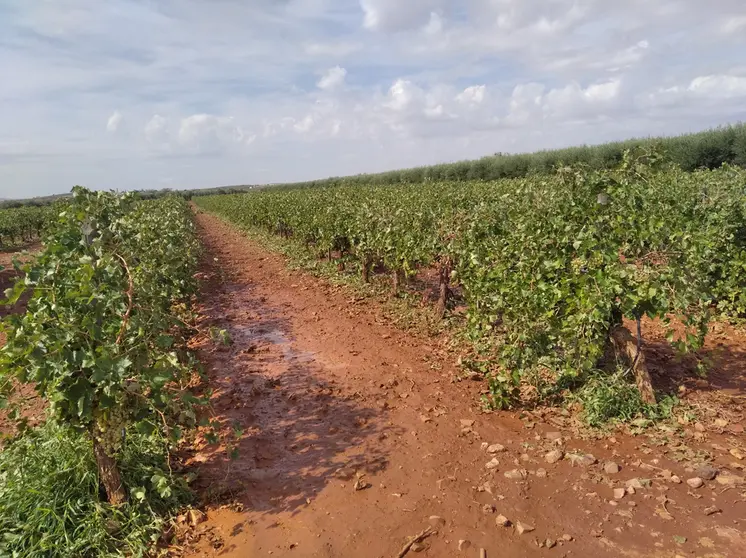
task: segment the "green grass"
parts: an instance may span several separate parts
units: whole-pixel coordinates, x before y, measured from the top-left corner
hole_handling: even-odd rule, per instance
[[[637,419],[660,420],[670,418],[674,407],[678,402],[676,398],[669,396],[663,396],[656,405],[649,405],[643,402],[640,393],[629,374],[624,369],[619,369],[613,372],[597,371],[591,375],[573,395],[572,399],[582,405],[581,418],[591,427],[601,427],[609,423],[624,423],[631,422]]]
[[[125,485],[136,487],[128,504],[115,508],[107,504],[99,484],[92,448],[85,436],[50,422],[12,442],[0,452],[0,558],[114,557],[146,555],[160,537],[168,518],[190,500],[190,493],[184,481],[169,474],[164,441],[134,433],[128,435],[120,464]]]

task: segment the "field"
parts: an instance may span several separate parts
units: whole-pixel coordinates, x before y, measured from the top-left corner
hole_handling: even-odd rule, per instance
[[[6,440],[0,458],[0,556],[362,556],[511,556],[738,556],[746,542],[745,443],[746,335],[741,324],[746,310],[746,170],[732,166],[688,172],[652,151],[629,152],[613,169],[563,165],[557,172],[510,179],[383,184],[356,180],[311,188],[268,189],[254,193],[196,197],[194,205],[173,194],[153,199],[80,190],[48,212],[26,240],[44,239],[35,256],[2,273],[8,293],[0,358]]]

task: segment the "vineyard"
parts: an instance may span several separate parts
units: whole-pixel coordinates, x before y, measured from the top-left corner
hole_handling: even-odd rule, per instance
[[[26,313],[10,315],[2,326],[8,340],[0,352],[0,407],[8,408],[23,436],[8,443],[0,455],[0,556],[104,556],[141,554],[143,549],[161,536],[164,512],[183,505],[188,496],[183,481],[170,473],[169,448],[179,439],[182,428],[195,425],[194,405],[200,402],[189,389],[198,367],[185,348],[191,301],[196,289],[197,239],[187,202],[177,196],[143,202],[130,194],[95,193],[76,187],[72,200],[52,210],[11,210],[2,216],[22,226],[15,238],[44,229],[44,249],[31,262],[20,267],[23,276],[7,293],[6,305],[28,296]],[[29,429],[15,405],[14,388],[29,382],[47,405],[50,420],[38,429]]]
[[[458,287],[468,312],[463,328],[475,346],[475,357],[466,363],[489,375],[490,393],[485,403],[494,408],[510,407],[526,394],[543,399],[555,397],[580,384],[603,366],[634,372],[642,403],[652,405],[656,398],[639,357],[642,318],[659,319],[668,326],[668,338],[682,353],[701,347],[709,320],[715,313],[736,316],[746,312],[746,171],[735,166],[689,173],[663,162],[655,152],[627,156],[617,169],[561,168],[555,175],[511,180],[380,186],[358,184],[197,198],[198,205],[246,229],[259,229],[282,237],[323,258],[338,260],[340,270],[355,267],[366,282],[374,271],[389,275],[393,293],[426,268],[436,270],[439,280],[435,315],[442,316],[452,307],[454,287]],[[608,359],[609,349],[614,349],[618,359]],[[673,321],[685,327],[676,332]]]
[[[0,209],[0,250],[10,248],[23,243],[27,243],[40,238],[45,223],[52,218],[55,210],[52,206],[25,206],[11,209]]]

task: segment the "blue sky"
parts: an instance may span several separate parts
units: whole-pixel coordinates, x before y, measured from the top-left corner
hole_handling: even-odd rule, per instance
[[[184,188],[300,180],[471,158],[495,152],[515,152],[646,135],[675,134],[746,119],[746,4],[741,0],[625,0],[241,0],[0,0],[0,199],[68,192],[75,183],[101,189]]]

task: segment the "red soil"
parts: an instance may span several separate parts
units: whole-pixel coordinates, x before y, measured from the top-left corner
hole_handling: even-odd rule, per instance
[[[200,441],[186,454],[187,465],[199,474],[196,486],[209,506],[207,520],[196,528],[205,535],[185,551],[187,555],[252,558],[256,556],[339,557],[396,557],[404,543],[427,527],[435,514],[444,520],[418,549],[424,557],[468,556],[511,557],[546,555],[587,557],[612,556],[742,556],[746,547],[746,507],[743,462],[735,454],[744,451],[743,407],[731,404],[743,395],[743,353],[730,349],[713,378],[728,385],[728,417],[717,410],[704,414],[699,432],[692,424],[633,436],[622,432],[594,439],[584,436],[573,418],[559,411],[483,414],[479,409],[479,382],[455,382],[455,356],[442,349],[442,341],[396,330],[384,320],[379,304],[300,272],[288,271],[282,257],[269,253],[215,217],[199,212],[197,217],[206,250],[201,330],[226,329],[233,343],[222,347],[205,335],[197,346],[215,392],[212,399],[215,417],[228,430],[238,427],[238,456],[229,460],[225,445],[216,448]],[[708,457],[720,470],[720,476],[697,489],[687,486],[696,466]],[[566,459],[550,465],[544,455],[552,449],[592,454],[599,463],[584,465]],[[649,486],[615,499],[614,490],[632,478],[653,479]],[[664,349],[654,346],[648,362],[665,367]],[[688,390],[705,407],[707,390],[691,384]],[[622,468],[618,474],[604,471],[606,461],[614,461]],[[501,444],[505,449],[491,456],[482,445]],[[495,525],[501,513],[515,526]],[[520,535],[515,525],[535,527]],[[460,539],[472,545],[459,552]],[[680,485],[664,478],[677,475]],[[495,469],[485,467],[495,457]]]

